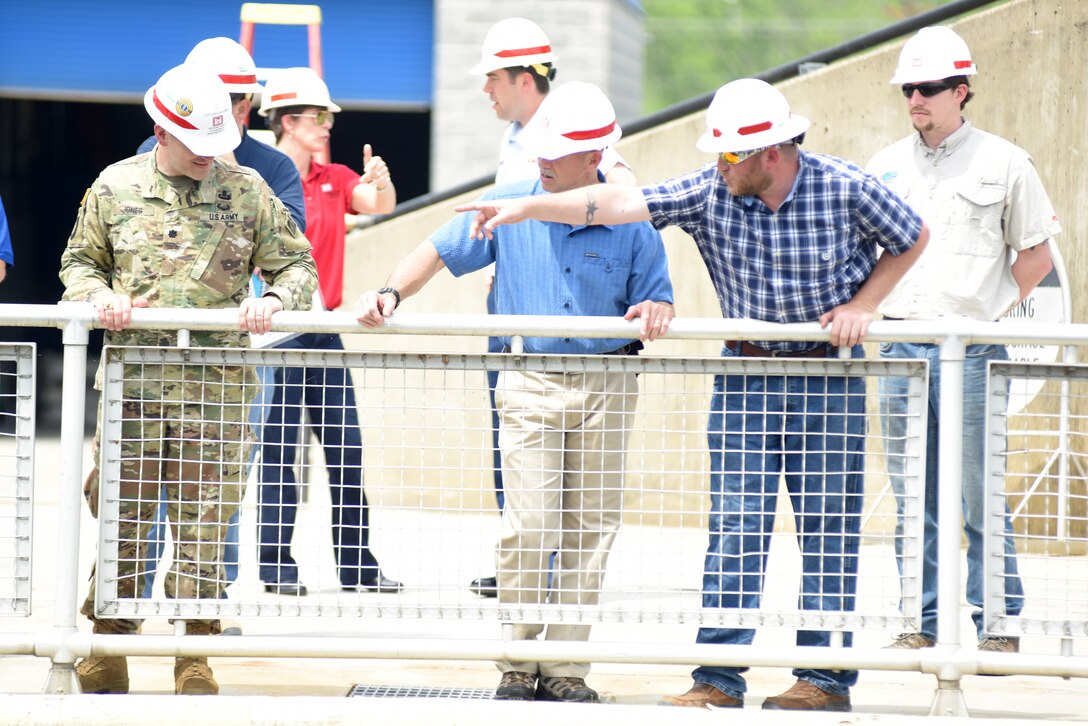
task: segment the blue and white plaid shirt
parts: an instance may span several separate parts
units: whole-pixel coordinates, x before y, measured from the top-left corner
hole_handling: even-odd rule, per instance
[[[824,313],[852,299],[875,265],[878,245],[895,256],[911,248],[921,232],[922,220],[906,203],[858,166],[835,157],[801,152],[799,173],[791,192],[776,213],[754,196],[732,196],[713,162],[696,171],[642,190],[656,228],[676,225],[694,238],[713,281],[724,317],[787,323],[816,321]],[[771,350],[799,350],[812,344],[781,342],[758,342]]]

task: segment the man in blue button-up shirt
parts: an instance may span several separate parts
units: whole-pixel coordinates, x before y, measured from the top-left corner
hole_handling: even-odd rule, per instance
[[[497,562],[499,601],[514,606],[544,603],[596,604],[608,554],[620,524],[625,446],[638,393],[635,374],[619,369],[607,372],[561,373],[502,371],[496,390],[506,498]],[[384,289],[361,296],[357,309],[360,322],[369,327],[379,327],[403,299],[417,291],[444,266],[458,276],[496,263],[496,312],[500,314],[639,317],[641,340],[653,340],[666,331],[674,313],[665,252],[659,234],[647,223],[594,226],[531,222],[510,227],[488,240],[474,240],[469,232],[473,215],[460,215],[441,228],[397,266]],[[523,135],[538,157],[539,179],[499,186],[484,197],[490,199],[543,195],[604,182],[597,169],[602,150],[621,136],[611,104],[599,89],[586,83],[568,83],[550,94]],[[578,662],[498,662],[502,675],[496,699],[597,702],[598,694],[584,683],[589,666]],[[637,352],[628,339],[526,337],[525,353],[586,355]],[[590,626],[553,623],[546,628],[548,640],[586,640]],[[545,629],[543,624],[513,623],[514,639],[534,639]],[[555,551],[552,584],[548,586],[549,556]]]
[[[761,80],[741,79],[719,89],[707,113],[707,129],[696,146],[719,155],[717,163],[648,188],[597,187],[541,198],[473,203],[460,210],[480,210],[472,231],[490,237],[501,225],[527,219],[604,224],[651,220],[655,226],[677,225],[694,238],[710,273],[724,316],[786,323],[816,321],[829,329],[832,345],[855,346],[855,356],[877,306],[920,254],[929,236],[920,218],[901,200],[854,164],[832,157],[801,152],[798,147],[810,123],[792,112],[783,94]],[[863,377],[730,375],[717,376],[708,423],[711,506],[703,585],[703,608],[759,609],[779,481],[783,476],[793,503],[803,567],[799,607],[804,611],[846,612],[853,609],[864,467],[865,385]],[[764,709],[848,711],[856,670],[794,669],[797,682],[786,693],[763,700]],[[684,695],[664,698],[665,705],[741,708],[746,688],[741,667],[702,666],[693,671],[694,686]],[[828,345],[799,341],[727,341],[723,356],[828,356]],[[702,627],[698,637],[700,643],[747,644],[753,639],[753,629]],[[825,631],[799,631],[798,645],[830,645],[832,635]]]

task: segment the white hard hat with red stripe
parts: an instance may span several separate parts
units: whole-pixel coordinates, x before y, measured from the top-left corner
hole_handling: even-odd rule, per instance
[[[907,41],[901,51],[896,72],[890,82],[894,84],[914,83],[943,80],[949,77],[975,75],[977,70],[966,42],[953,29],[943,26],[930,26],[922,29]]]
[[[520,141],[527,151],[539,158],[553,160],[575,153],[600,150],[612,145],[619,140],[622,134],[613,106],[603,92],[593,84],[575,81],[566,83],[554,89],[545,97],[537,111],[522,133]]]
[[[238,125],[233,117],[230,96],[226,86],[214,72],[202,64],[182,64],[166,72],[145,94],[143,105],[152,119],[180,141],[194,154],[202,156],[217,156],[234,150],[241,141]]]
[[[532,21],[524,18],[517,17],[502,20],[495,24],[486,35],[481,52],[481,59],[469,72],[475,75],[486,74],[502,68],[525,66],[541,66],[534,69],[542,76],[547,76],[548,72],[541,64],[547,63],[556,64],[557,58],[553,52],[548,37],[538,25]]]
[[[293,67],[279,70],[269,77],[264,88],[258,113],[265,118],[270,110],[283,107],[308,106],[323,108],[335,113],[340,112],[342,108],[331,101],[327,85],[314,70],[308,67]]]
[[[707,112],[707,128],[697,142],[697,149],[714,153],[748,151],[786,142],[804,134],[811,122],[805,117],[792,113],[788,102],[782,93],[770,84],[758,79],[747,78],[734,81],[722,86],[715,94]]]
[[[193,47],[186,59],[185,63],[197,63],[205,65],[217,73],[228,89],[230,93],[261,93],[264,89],[257,81],[257,73],[255,64],[249,52],[237,42],[227,37],[215,37],[203,40]]]

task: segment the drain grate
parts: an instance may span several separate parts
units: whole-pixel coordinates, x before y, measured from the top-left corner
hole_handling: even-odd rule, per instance
[[[346,695],[352,697],[360,696],[365,697],[394,698],[440,698],[461,699],[492,700],[494,695],[494,689],[472,688],[413,687],[372,685],[354,684]]]

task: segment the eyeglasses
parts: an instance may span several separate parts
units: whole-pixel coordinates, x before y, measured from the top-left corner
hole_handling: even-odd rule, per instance
[[[901,89],[904,97],[908,99],[912,97],[915,91],[918,91],[923,97],[928,98],[932,97],[947,90],[954,88],[961,84],[945,81],[939,82],[914,84],[908,83],[902,85]]]
[[[719,159],[723,162],[729,165],[736,165],[771,148],[774,148],[779,145],[775,145],[747,151],[735,152],[723,152],[719,153]]]
[[[288,114],[293,117],[308,117],[314,120],[315,125],[322,126],[328,123],[330,129],[334,124],[334,115],[331,111],[325,110],[321,110],[315,113],[302,113]]]

